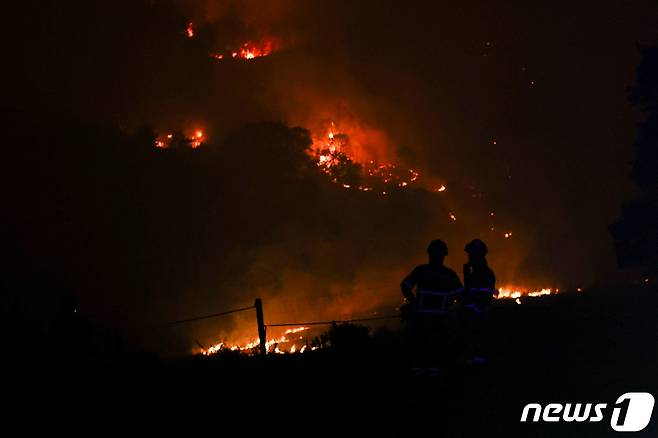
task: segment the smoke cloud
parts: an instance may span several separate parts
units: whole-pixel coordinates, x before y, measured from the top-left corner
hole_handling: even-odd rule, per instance
[[[624,100],[624,89],[631,81],[635,62],[634,41],[651,35],[642,25],[631,30],[614,20],[616,5],[595,10],[570,4],[566,15],[554,3],[495,7],[484,1],[461,6],[372,1],[335,3],[290,1],[138,1],[91,7],[80,1],[65,5],[45,3],[35,14],[18,13],[10,29],[21,41],[6,51],[21,67],[4,82],[8,167],[3,185],[15,217],[6,218],[10,246],[56,277],[52,288],[71,291],[102,324],[119,325],[162,351],[183,351],[225,336],[254,338],[251,315],[167,329],[144,329],[154,323],[251,304],[256,296],[265,299],[267,322],[347,318],[394,310],[399,301],[399,279],[424,259],[427,241],[442,237],[451,249],[446,263],[459,272],[465,242],[477,236],[487,242],[500,285],[583,287],[606,279],[615,264],[606,225],[616,216],[620,199],[629,195],[625,163],[630,158],[634,119]],[[350,154],[359,162],[391,163],[420,172],[417,184],[385,194],[344,189],[319,172],[310,152],[332,123],[350,138]],[[219,61],[207,54],[265,38],[278,41],[281,47],[266,58]],[[152,135],[203,129],[208,141],[198,150],[154,150]],[[599,23],[597,35],[580,36],[566,16]],[[593,65],[573,67],[585,50]],[[185,30],[191,21],[195,36],[189,39]],[[630,14],[642,15],[640,6]]]

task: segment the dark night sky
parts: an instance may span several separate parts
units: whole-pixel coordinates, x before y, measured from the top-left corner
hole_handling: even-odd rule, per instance
[[[464,242],[477,235],[486,240],[501,284],[586,286],[616,279],[614,255],[607,228],[618,215],[621,202],[634,194],[628,174],[638,114],[626,102],[626,87],[632,85],[639,56],[636,44],[655,44],[658,38],[658,8],[654,0],[497,2],[299,1],[148,1],[120,2],[26,2],[6,8],[2,103],[9,136],[3,148],[24,167],[9,165],[26,183],[7,187],[16,217],[9,220],[12,248],[19,248],[28,264],[35,263],[57,276],[62,289],[71,290],[98,318],[106,321],[177,318],[239,305],[258,294],[270,297],[272,317],[326,316],[318,308],[326,297],[342,315],[358,315],[360,310],[397,303],[397,277],[423,259],[424,241],[443,237],[453,249],[446,263],[459,270]],[[247,124],[273,120],[308,128],[329,116],[359,122],[384,138],[372,147],[377,155],[419,170],[426,181],[445,183],[450,188],[443,198],[415,190],[392,199],[364,199],[326,185],[316,176],[294,181],[286,178],[305,157],[292,150],[262,149],[258,129],[239,130]],[[116,146],[143,123],[162,131],[202,126],[209,136],[202,155],[174,157],[155,163]],[[284,41],[283,49],[268,57],[247,62],[216,62],[206,53],[227,39],[276,35]],[[209,325],[181,335],[184,345],[197,336],[209,340],[217,330]],[[194,21],[198,36],[190,40],[184,35],[187,21]],[[497,233],[488,234],[491,210],[496,212]],[[446,215],[453,210],[459,219],[453,225]],[[514,231],[513,239],[503,239],[502,230]],[[89,127],[78,136],[76,125]]]

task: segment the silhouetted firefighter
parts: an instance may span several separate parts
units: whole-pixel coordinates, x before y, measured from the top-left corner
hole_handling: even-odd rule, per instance
[[[482,345],[486,330],[488,314],[488,309],[496,292],[495,287],[495,274],[488,266],[486,258],[488,251],[486,244],[479,239],[475,239],[464,247],[468,255],[468,262],[463,265],[464,285],[464,291],[462,295],[463,305],[460,313],[464,328],[466,352],[471,356],[470,361],[476,363],[484,362]]]
[[[432,240],[427,249],[430,263],[417,266],[401,283],[402,293],[408,302],[401,310],[403,319],[410,331],[414,348],[414,356],[421,366],[414,369],[419,373],[426,367],[435,363],[444,356],[450,342],[445,319],[450,306],[462,289],[461,281],[455,272],[444,265],[444,259],[448,252],[447,244],[440,240]],[[430,375],[437,372],[436,368],[430,367],[426,369]]]

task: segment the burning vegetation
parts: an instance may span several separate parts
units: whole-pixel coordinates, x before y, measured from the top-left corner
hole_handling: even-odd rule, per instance
[[[263,37],[256,39],[249,39],[241,43],[225,44],[222,50],[212,50],[208,53],[209,57],[219,61],[234,59],[240,60],[251,60],[268,56],[282,48],[282,43],[278,38],[270,37]],[[185,35],[191,39],[196,37],[195,26],[193,22],[189,22],[185,30]]]
[[[156,137],[154,144],[156,148],[161,149],[189,148],[194,149],[201,147],[206,142],[206,136],[203,130],[197,129],[186,134],[180,133],[169,133]]]
[[[266,353],[271,354],[287,354],[304,353],[307,351],[314,351],[321,347],[320,341],[314,340],[309,341],[308,337],[299,334],[309,330],[309,327],[302,326],[286,330],[284,334],[278,337],[266,340]],[[225,351],[240,352],[251,354],[256,352],[261,341],[257,338],[251,342],[242,343],[218,342],[210,347],[201,349],[201,354],[207,356],[217,354]]]
[[[338,130],[336,124],[331,122],[329,127],[323,135],[314,138],[311,154],[321,172],[329,176],[333,182],[346,189],[353,189],[366,192],[375,192],[385,196],[393,190],[406,189],[418,180],[420,173],[413,169],[399,168],[396,164],[388,163],[380,163],[371,158],[359,163],[350,151],[354,149],[349,135]]]
[[[498,289],[498,293],[494,298],[501,299],[512,299],[518,304],[522,304],[521,297],[540,297],[559,293],[559,288],[551,289],[553,288],[529,289],[521,287],[506,286]],[[579,287],[578,289],[579,293],[581,290]]]
[[[269,56],[275,51],[279,49],[280,45],[273,39],[266,38],[257,42],[248,41],[242,44],[239,47],[232,50],[224,51],[218,51],[210,52],[209,55],[212,58],[220,61],[230,59],[252,60],[258,58]]]
[[[310,326],[299,326],[287,330],[280,336],[268,339],[265,343],[267,354],[300,354],[317,350],[331,344],[324,336],[309,336]],[[493,298],[501,301],[512,300],[521,306],[523,297],[538,298],[561,293],[559,288],[530,289],[516,286],[499,287]],[[196,352],[206,357],[225,352],[235,352],[252,355],[258,353],[260,338],[245,342],[225,341],[216,342],[208,348],[199,344],[201,349]],[[391,315],[390,319],[399,317],[399,315]],[[577,292],[582,292],[582,288],[577,288]],[[339,327],[334,323],[331,328]]]
[[[319,172],[341,189],[369,193],[381,197],[411,189],[433,193],[447,198],[448,187],[446,182],[437,183],[422,175],[419,169],[402,165],[392,151],[396,149],[381,130],[361,126],[358,117],[348,118],[327,119],[320,116],[321,110],[306,115],[312,144],[306,153]],[[222,39],[215,38],[205,49],[211,58],[218,61],[249,60],[269,56],[283,48],[282,40],[271,36],[254,38],[252,33],[245,33],[241,31]],[[280,354],[287,353],[302,353],[319,348],[319,345],[312,345],[297,333],[307,331],[309,327],[299,327],[266,341],[268,353]],[[155,146],[161,149],[190,148],[195,149],[205,144],[208,138],[202,129],[193,129],[183,133],[169,133],[156,137]],[[513,300],[520,305],[522,297],[541,297],[558,293],[559,289],[550,288],[534,289],[506,286],[498,289],[496,298],[502,300]],[[202,349],[202,354],[210,355],[225,351],[250,352],[258,347],[259,339],[253,339],[242,343],[223,341]],[[485,230],[489,230],[503,240],[511,240],[513,234],[507,226],[497,230],[494,224],[494,214],[492,210],[486,219]],[[453,228],[458,221],[468,221],[468,215],[460,211],[458,206],[451,205],[443,218]],[[190,39],[203,39],[207,29],[203,26],[198,27],[190,21],[185,28],[185,36]],[[499,142],[494,138],[491,143],[496,146]],[[451,191],[459,187],[451,185]],[[252,38],[243,38],[247,34]]]

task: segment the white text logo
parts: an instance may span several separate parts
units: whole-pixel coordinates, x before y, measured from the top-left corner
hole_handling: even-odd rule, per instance
[[[601,422],[605,417],[607,403],[550,403],[544,406],[537,403],[529,403],[523,409],[520,422],[525,422],[529,421],[536,422],[542,421],[547,422]],[[617,399],[613,408],[610,423],[613,430],[623,432],[634,432],[643,430],[650,422],[655,400],[651,393],[639,392],[625,393]]]

